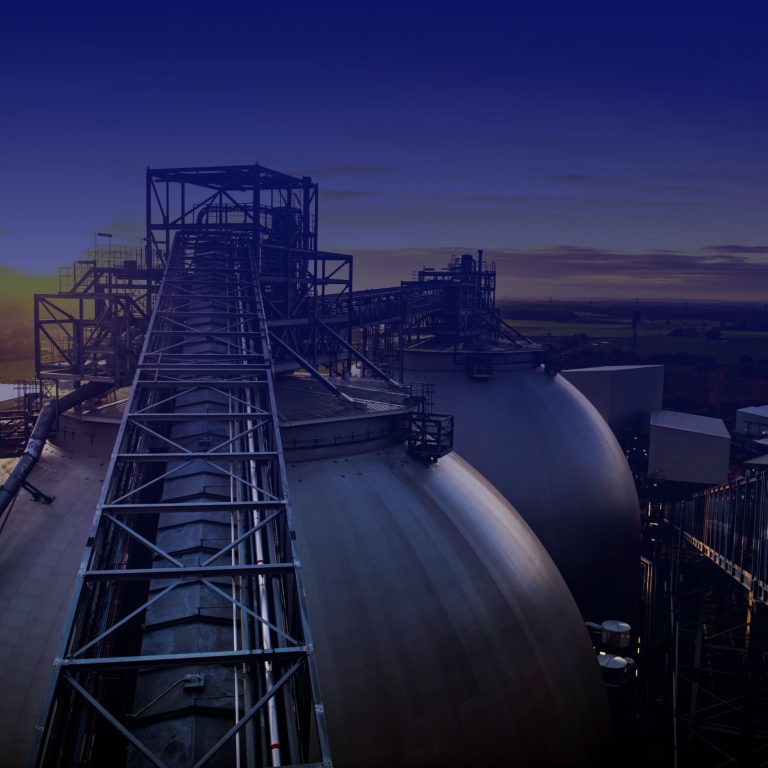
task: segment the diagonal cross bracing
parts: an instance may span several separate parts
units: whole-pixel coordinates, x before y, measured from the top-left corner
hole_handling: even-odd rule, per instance
[[[81,763],[120,765],[331,765],[293,525],[275,401],[270,348],[252,241],[235,232],[211,231],[177,236],[165,270],[77,584],[39,732],[38,766]]]

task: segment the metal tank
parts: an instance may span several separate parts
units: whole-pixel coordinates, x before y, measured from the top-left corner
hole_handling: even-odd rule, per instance
[[[515,765],[560,766],[594,765],[608,738],[608,713],[596,659],[579,611],[550,557],[514,509],[484,477],[453,452],[430,466],[413,459],[401,445],[395,406],[388,412],[364,413],[327,398],[336,416],[322,419],[322,396],[302,397],[295,384],[278,386],[289,481],[327,721],[336,766]]]
[[[553,376],[531,363],[530,355],[499,340],[458,351],[423,344],[410,347],[403,352],[403,376],[406,381],[434,383],[435,409],[455,415],[454,448],[492,483],[510,501],[534,531],[561,572],[586,620],[599,621],[616,618],[633,619],[637,594],[640,537],[638,500],[628,464],[611,430],[590,402],[562,376]]]

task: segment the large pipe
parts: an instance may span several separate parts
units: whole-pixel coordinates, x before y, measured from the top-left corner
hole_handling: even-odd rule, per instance
[[[58,415],[91,398],[102,394],[114,386],[100,382],[90,382],[45,405],[41,410],[24,452],[0,489],[0,517],[2,517],[40,457],[48,435],[55,422]]]

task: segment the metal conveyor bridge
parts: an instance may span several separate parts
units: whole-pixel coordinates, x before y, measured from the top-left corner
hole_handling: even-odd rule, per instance
[[[768,471],[747,477],[742,477],[726,485],[706,490],[681,503],[677,510],[677,524],[681,535],[688,543],[740,583],[759,603],[768,604]]]
[[[128,402],[79,575],[44,716],[40,723],[37,765],[219,766],[292,765],[332,765],[304,596],[276,410],[270,341],[259,277],[261,250],[248,233],[234,228],[197,226],[176,235],[166,262]]]

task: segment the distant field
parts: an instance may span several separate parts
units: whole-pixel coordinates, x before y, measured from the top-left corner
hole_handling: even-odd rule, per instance
[[[742,356],[749,356],[755,359],[768,358],[768,334],[762,334],[762,337],[726,338],[720,341],[701,338],[685,338],[665,336],[638,336],[638,355],[643,356],[654,354],[673,354],[684,352],[694,355],[713,357],[719,364],[730,365],[737,364]],[[613,346],[631,352],[631,337]]]
[[[721,340],[711,340],[701,337],[691,337],[669,336],[669,326],[658,325],[638,328],[638,355],[644,357],[654,354],[674,354],[683,352],[695,355],[712,357],[720,364],[736,364],[742,356],[750,356],[754,359],[768,358],[768,334],[754,331],[723,331]],[[592,343],[608,350],[615,348],[630,352],[632,348],[632,323],[573,323],[553,321],[517,320],[513,319],[506,320],[519,331],[534,338],[545,339],[548,335],[553,337],[585,334],[589,336]]]
[[[0,328],[0,382],[12,383],[19,379],[27,379],[34,376],[34,363],[32,351],[34,341],[33,330],[33,299],[34,293],[52,292],[58,289],[58,277],[50,275],[26,275],[7,268],[0,265],[0,313],[2,321]],[[24,348],[29,348],[30,352],[24,355]]]
[[[584,333],[592,337],[611,338],[626,336],[631,336],[632,330],[631,323],[607,323],[603,324],[591,323],[585,323],[581,324],[555,321],[521,320],[510,319],[506,321],[523,334],[530,336],[543,337],[548,335],[555,336],[567,336]]]

